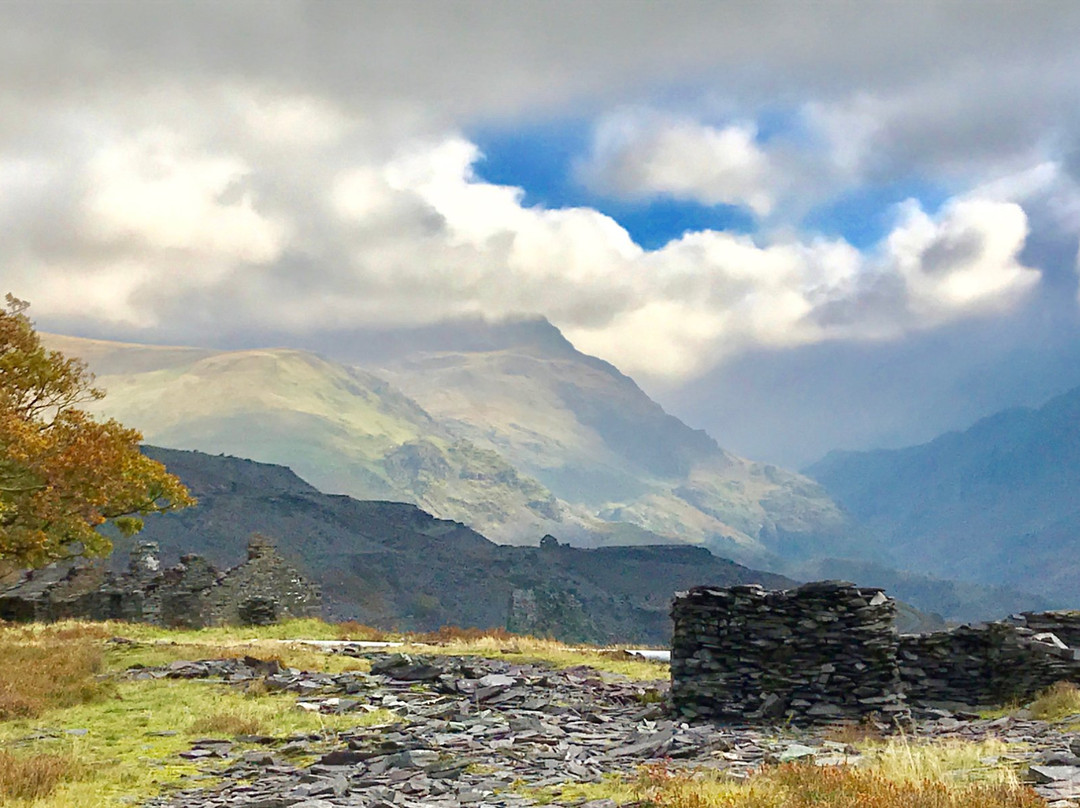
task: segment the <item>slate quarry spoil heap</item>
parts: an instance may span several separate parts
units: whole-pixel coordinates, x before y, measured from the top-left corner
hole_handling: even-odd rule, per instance
[[[734,722],[779,719],[787,716],[808,721],[832,721],[843,718],[859,718],[875,712],[902,716],[906,710],[896,663],[898,637],[894,630],[895,602],[880,590],[835,582],[817,582],[789,590],[769,591],[753,585],[725,588],[697,587],[677,597],[673,606],[674,630],[671,661],[673,706],[683,718]]]

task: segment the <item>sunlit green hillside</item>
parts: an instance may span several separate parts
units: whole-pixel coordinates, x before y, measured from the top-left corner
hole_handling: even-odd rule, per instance
[[[668,415],[630,379],[605,362],[580,354],[549,324],[526,342],[459,352],[412,354],[403,361],[361,369],[299,350],[275,349],[220,352],[47,337],[52,346],[88,360],[108,394],[97,409],[143,431],[148,442],[163,446],[229,454],[288,466],[324,492],[411,502],[440,517],[463,522],[497,541],[534,544],[545,532],[582,544],[632,544],[680,541],[707,545],[724,555],[760,565],[775,555],[801,554],[824,546],[832,555],[843,555],[848,524],[819,487],[799,475],[729,455],[705,434]]]

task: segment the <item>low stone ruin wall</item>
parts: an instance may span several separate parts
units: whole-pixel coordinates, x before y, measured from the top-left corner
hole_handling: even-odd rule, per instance
[[[1060,646],[1044,635],[1026,627],[1003,622],[995,622],[921,635],[907,635],[900,637],[898,661],[906,695],[911,702],[923,704],[954,703],[966,705],[994,705],[1031,697],[1040,690],[1062,680],[1080,681],[1080,650]]]
[[[674,629],[671,658],[672,698],[676,711],[685,718],[728,721],[779,720],[789,717],[821,721],[860,717],[872,712],[902,713],[905,709],[896,661],[898,638],[893,629],[895,603],[880,590],[827,581],[782,591],[767,591],[755,585],[721,588],[698,587],[676,598],[673,609]]]
[[[278,554],[272,539],[256,534],[248,540],[248,560],[222,573],[199,555],[184,555],[176,566],[161,570],[156,544],[142,543],[132,551],[127,572],[112,574],[104,564],[77,559],[52,564],[42,569],[24,571],[15,584],[0,592],[0,619],[18,621],[52,621],[68,618],[99,620],[121,620],[191,628],[224,624],[269,624],[285,618],[318,617],[321,613],[322,596],[319,587],[309,582]]]
[[[1070,611],[1032,612],[1025,612],[1015,618],[1010,622],[1015,622],[1037,633],[1053,633],[1065,644],[1072,648],[1080,648],[1080,609]]]
[[[684,718],[739,722],[770,721],[821,722],[861,718],[874,712],[899,721],[906,717],[908,704],[924,706],[982,706],[1029,698],[1057,681],[1080,682],[1080,612],[1032,613],[1007,621],[958,628],[925,635],[898,635],[894,628],[895,602],[878,589],[862,588],[843,582],[819,582],[784,591],[767,591],[755,585],[726,588],[699,587],[677,595],[673,607],[674,632],[671,652],[672,700],[676,712]]]

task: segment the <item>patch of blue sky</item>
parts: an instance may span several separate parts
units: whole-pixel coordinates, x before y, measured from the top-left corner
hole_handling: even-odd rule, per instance
[[[589,207],[608,215],[625,228],[635,243],[646,249],[657,249],[687,232],[708,229],[747,233],[756,230],[756,218],[746,209],[729,205],[710,206],[663,196],[637,200],[616,199],[596,194],[581,184],[575,177],[575,164],[587,157],[591,146],[592,124],[586,120],[564,120],[518,128],[483,128],[465,133],[480,149],[484,156],[474,167],[477,176],[485,182],[522,188],[524,192],[523,205],[547,208]]]
[[[771,140],[782,139],[792,144],[805,143],[813,141],[813,134],[807,129],[805,120],[801,109],[788,106],[767,106],[758,110],[754,118],[756,129],[755,141],[760,145],[768,144]]]
[[[853,189],[811,210],[801,222],[803,229],[831,237],[841,237],[860,250],[869,248],[881,241],[895,226],[898,204],[912,198],[916,199],[924,211],[931,215],[936,214],[951,194],[943,187],[927,181],[908,180],[882,185],[869,185]]]

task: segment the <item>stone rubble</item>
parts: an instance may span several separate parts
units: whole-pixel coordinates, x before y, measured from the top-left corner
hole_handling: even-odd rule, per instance
[[[663,701],[666,681],[636,682],[588,668],[557,669],[499,659],[366,654],[372,659],[372,672],[331,674],[303,672],[254,658],[176,662],[164,667],[133,669],[127,675],[136,678],[202,678],[244,686],[254,681],[297,695],[297,707],[329,714],[390,709],[400,720],[346,731],[285,737],[247,736],[199,739],[183,756],[204,763],[207,784],[147,800],[145,808],[404,808],[437,807],[524,808],[537,802],[529,790],[578,782],[596,782],[610,772],[632,777],[642,764],[663,759],[673,766],[709,767],[741,779],[763,764],[803,760],[821,765],[858,764],[856,749],[827,737],[827,728],[694,724],[668,718]],[[1015,764],[1028,763],[1035,790],[1061,808],[1080,798],[1079,734],[1043,722],[1006,717],[990,721],[937,709],[915,710],[915,737],[979,740],[992,737],[1020,745]],[[583,808],[614,808],[608,801],[594,801]]]

